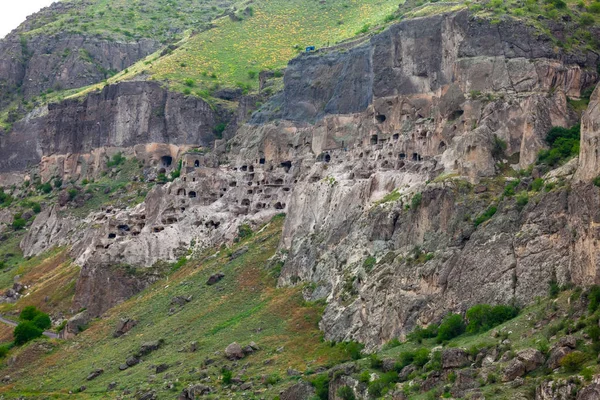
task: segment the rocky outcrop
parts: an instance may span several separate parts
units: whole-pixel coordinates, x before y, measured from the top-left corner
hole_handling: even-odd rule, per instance
[[[581,141],[579,161],[579,165],[575,176],[578,181],[590,181],[600,175],[600,157],[599,153],[600,147],[600,85],[598,85],[591,96],[589,106],[582,116],[581,123]]]
[[[213,130],[218,117],[208,104],[201,99],[168,92],[157,83],[149,82],[122,82],[89,94],[83,99],[66,100],[56,104],[50,104],[42,110],[38,110],[16,124],[11,132],[3,137],[0,143],[0,172],[22,171],[43,161],[44,169],[53,169],[47,164],[55,164],[55,169],[66,170],[69,176],[77,178],[81,173],[98,167],[97,163],[106,161],[93,152],[102,148],[132,148],[137,145],[157,143],[180,145],[210,146],[215,138]]]
[[[132,42],[120,42],[72,34],[23,36],[13,33],[0,41],[0,92],[5,95],[19,88],[27,100],[49,89],[57,90],[83,87],[105,80],[112,73],[120,71],[157,50],[161,44],[151,39],[142,39]]]

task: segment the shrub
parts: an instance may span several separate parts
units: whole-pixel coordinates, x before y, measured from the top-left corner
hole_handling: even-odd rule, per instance
[[[50,329],[52,325],[51,320],[48,314],[43,313],[39,313],[32,321],[35,326],[40,329],[45,330]]]
[[[43,193],[48,194],[52,191],[52,186],[49,182],[45,182],[47,183],[41,184],[38,188],[38,190],[42,191]]]
[[[214,132],[217,137],[218,138],[222,138],[222,135],[225,130],[227,125],[224,123],[218,123],[214,128]]]
[[[251,228],[248,224],[243,224],[238,227],[238,237],[239,239],[243,239],[251,236],[253,232]]]
[[[426,348],[422,348],[417,350],[414,354],[413,364],[419,367],[423,367],[429,360],[430,355],[430,351]]]
[[[372,270],[376,263],[376,258],[373,256],[368,256],[363,263],[363,268],[364,268],[366,272],[370,272]]]
[[[35,203],[35,202],[31,204],[32,211],[37,214],[41,212],[41,205],[39,203]]]
[[[324,400],[329,400],[329,378],[327,374],[321,374],[316,377],[310,382],[315,388],[316,395],[319,399]]]
[[[584,25],[585,26],[593,25],[595,21],[594,16],[588,13],[584,13],[580,18],[580,24]]]
[[[16,214],[14,217],[12,224],[12,226],[14,230],[18,230],[23,229],[26,225],[27,221],[22,218],[21,219],[21,214]]]
[[[516,187],[520,184],[520,180],[514,180],[509,182],[508,182],[504,189],[503,194],[505,196],[510,197],[515,195],[515,191]]]
[[[21,345],[26,343],[34,339],[41,337],[44,332],[36,326],[32,321],[23,321],[17,325],[13,333],[14,339],[14,343],[17,345]]]
[[[20,321],[33,321],[37,316],[41,314],[41,310],[40,312],[35,306],[28,306],[24,307],[19,316]]]
[[[383,361],[376,355],[378,354],[371,354],[369,358],[371,368],[376,369],[381,369],[383,365]]]
[[[190,88],[195,86],[195,81],[193,79],[189,78],[186,78],[184,82],[185,86],[190,87]]]
[[[339,388],[337,392],[337,396],[343,400],[354,400],[356,399],[353,391],[350,387],[346,386],[343,386]]]
[[[524,192],[519,193],[516,198],[516,201],[518,209],[521,210],[528,204],[529,198],[527,192],[523,191]]]
[[[552,167],[573,156],[577,156],[579,152],[580,136],[580,125],[576,125],[570,128],[554,127],[547,133],[546,142],[550,147],[549,149],[541,150],[538,156],[538,163],[546,164]]]
[[[69,200],[74,200],[78,193],[77,189],[76,189],[73,188],[68,190]]]
[[[600,187],[600,175],[598,176],[596,176],[593,180],[593,184],[598,187]]]
[[[438,330],[437,341],[441,343],[441,342],[445,341],[450,340],[460,335],[465,332],[465,325],[461,316],[457,314],[450,314],[446,316],[440,325]]]
[[[6,357],[12,346],[12,344],[5,344],[1,346],[0,347],[0,359]]]
[[[554,279],[549,282],[549,296],[552,298],[556,298],[560,292],[560,287],[557,281],[555,280]]]
[[[600,304],[600,286],[597,285],[593,285],[590,289],[590,290],[587,296],[589,302],[588,307],[589,312],[591,313],[595,312],[598,308]]]
[[[513,318],[518,315],[518,309],[515,307],[504,305],[498,305],[493,307],[487,304],[480,304],[470,308],[466,314],[466,319],[468,320],[468,324],[465,330],[470,333],[477,333],[484,332]]]
[[[588,7],[588,11],[595,14],[600,14],[600,2],[597,1],[593,3]]]
[[[434,324],[431,324],[425,328],[419,327],[415,328],[411,333],[406,336],[410,340],[419,342],[423,339],[433,338],[437,337],[438,331],[438,325]]]
[[[538,192],[543,188],[544,184],[544,180],[541,178],[537,178],[535,179],[534,179],[531,186],[533,191]]]
[[[485,212],[476,218],[474,222],[475,226],[477,226],[492,218],[493,216],[497,211],[497,207],[495,206],[490,206]]]
[[[572,373],[576,373],[580,371],[587,358],[585,354],[579,351],[574,352],[566,355],[560,360],[560,365],[564,368],[566,372]]]
[[[368,389],[369,394],[371,397],[378,398],[385,394],[399,379],[398,377],[398,373],[394,371],[390,371],[390,372],[382,374],[379,379],[373,381],[369,384]]]
[[[112,158],[107,162],[107,167],[110,168],[116,167],[120,165],[126,161],[126,159],[120,152],[115,154],[114,154]]]
[[[507,149],[507,143],[496,135],[494,135],[494,138],[493,145],[491,153],[493,158],[495,159],[499,159],[503,157],[504,157],[506,149]]]
[[[364,345],[360,343],[353,341],[347,341],[349,342],[344,342],[340,344],[341,347],[352,360],[358,360],[362,358],[362,350],[364,349]]]
[[[225,368],[223,368],[222,371],[222,380],[223,384],[229,385],[231,383],[232,379],[232,371],[229,370]]]
[[[418,208],[420,206],[422,199],[422,194],[420,193],[418,193],[414,195],[411,200],[411,208],[414,209]]]
[[[257,75],[256,71],[248,71],[248,78],[251,80],[255,79]]]

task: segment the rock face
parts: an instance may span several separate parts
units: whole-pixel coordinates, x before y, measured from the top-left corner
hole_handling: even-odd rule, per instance
[[[82,103],[69,101],[35,112],[4,136],[0,148],[0,171],[16,171],[40,162],[44,176],[60,175],[77,178],[101,167],[108,156],[118,150],[168,171],[167,161],[183,160],[181,178],[153,188],[143,203],[131,209],[105,208],[78,222],[51,212],[39,215],[22,243],[26,255],[36,254],[59,242],[71,245],[73,259],[82,267],[74,302],[95,316],[147,286],[160,275],[152,267],[159,261],[174,262],[191,248],[198,250],[235,240],[241,223],[255,227],[281,212],[287,214],[278,261],[283,262],[279,285],[314,283],[310,299],[327,298],[328,305],[320,325],[328,340],[358,340],[373,348],[416,327],[437,320],[450,311],[462,311],[476,303],[528,302],[547,291],[547,282],[590,284],[598,279],[596,228],[598,189],[588,183],[549,191],[522,209],[509,197],[497,204],[497,212],[488,222],[473,223],[502,191],[484,180],[496,174],[499,160],[520,169],[533,162],[551,125],[571,126],[577,118],[568,108],[567,97],[577,97],[597,80],[595,52],[580,56],[556,52],[549,38],[511,20],[493,24],[463,11],[402,22],[367,40],[293,60],[284,75],[285,90],[271,100],[225,144],[219,141],[217,154],[205,155],[187,151],[186,145],[207,146],[214,142],[212,127],[218,118],[204,101],[170,94],[151,82],[126,82],[89,95]],[[571,182],[573,172],[563,171],[563,180]],[[528,189],[525,178],[517,190]]]
[[[88,94],[83,101],[69,100],[49,105],[42,110],[38,110],[16,124],[11,132],[5,136],[0,144],[0,172],[21,171],[42,161],[42,169],[55,169],[50,172],[62,172],[63,177],[77,179],[88,176],[88,171],[105,165],[105,160],[97,157],[95,150],[103,148],[131,148],[140,144],[165,143],[175,145],[179,144],[210,145],[215,139],[213,130],[217,117],[208,104],[201,99],[168,92],[157,83],[147,82],[125,82],[106,86],[101,91]],[[178,154],[165,154],[171,159]]]
[[[315,394],[315,388],[308,383],[304,381],[300,381],[287,389],[280,395],[280,400],[309,400],[313,398]]]
[[[582,116],[581,123],[581,131],[580,162],[575,176],[577,180],[584,181],[589,181],[600,175],[600,157],[599,153],[600,145],[600,85],[598,85],[591,96],[588,108]]]

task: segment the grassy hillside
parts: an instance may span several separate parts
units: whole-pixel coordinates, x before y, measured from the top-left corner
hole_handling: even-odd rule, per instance
[[[164,42],[179,35],[186,29],[202,30],[208,27],[210,21],[230,10],[235,1],[231,0],[153,0],[149,1],[135,0],[62,0],[63,6],[59,11],[47,10],[39,14],[22,34],[29,36],[44,34],[66,33],[87,34],[115,40],[129,40],[143,38],[151,38]]]
[[[214,28],[192,35],[179,43],[177,49],[162,57],[158,52],[107,81],[111,83],[132,78],[139,74],[148,75],[150,79],[164,81],[174,90],[206,97],[219,86],[239,87],[245,90],[255,90],[258,86],[258,72],[269,69],[276,70],[285,67],[288,61],[304,50],[306,46],[325,47],[367,31],[369,27],[381,23],[392,15],[398,6],[398,0],[332,0],[325,2],[314,0],[256,0],[246,7],[239,10],[234,17],[226,16],[214,21]]]
[[[347,352],[340,346],[332,347],[321,340],[322,335],[317,326],[321,310],[321,305],[303,303],[299,288],[275,289],[276,269],[268,259],[274,255],[284,219],[277,217],[262,230],[234,247],[186,264],[170,276],[134,298],[111,310],[106,318],[93,322],[87,330],[71,342],[39,340],[10,353],[17,361],[3,367],[2,374],[13,376],[16,382],[0,390],[8,398],[23,396],[62,398],[84,386],[88,387],[78,398],[113,398],[127,388],[132,391],[151,389],[157,391],[159,398],[173,398],[189,383],[198,383],[204,369],[210,378],[208,384],[222,393],[230,392],[230,385],[223,383],[221,370],[224,366],[254,383],[255,389],[272,399],[278,392],[278,387],[290,382],[285,370],[292,368],[303,371],[349,359]],[[245,345],[254,340],[261,349],[235,366],[221,355],[226,346],[235,341]],[[164,338],[165,346],[143,358],[143,362],[125,371],[119,371],[119,366],[145,342]],[[118,320],[125,316],[139,320],[138,326],[122,338],[113,338],[112,333]],[[226,276],[218,285],[209,286],[205,284],[209,276],[220,271]],[[170,301],[176,296],[192,296],[192,300],[183,306],[175,305]],[[104,374],[92,381],[86,381],[87,376],[94,368],[104,368]],[[157,374],[151,366],[165,363],[169,366],[166,372]],[[249,250],[233,260],[231,253],[242,248]],[[199,345],[196,352],[187,351],[194,340]],[[119,382],[115,389],[107,391],[108,383]],[[204,363],[207,358],[215,360],[213,364]]]

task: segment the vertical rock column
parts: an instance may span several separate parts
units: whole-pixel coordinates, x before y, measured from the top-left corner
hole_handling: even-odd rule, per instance
[[[576,181],[587,181],[591,180],[600,174],[600,84],[598,84],[591,97],[588,108],[582,116],[581,127],[581,142],[579,160],[579,165],[575,177]]]

